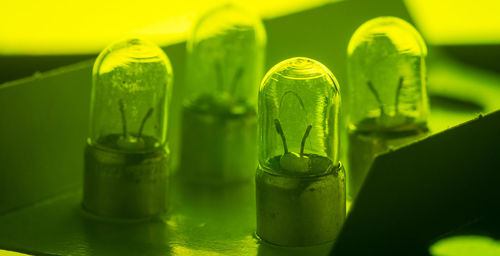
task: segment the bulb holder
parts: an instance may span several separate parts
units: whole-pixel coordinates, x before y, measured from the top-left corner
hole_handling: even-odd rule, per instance
[[[181,168],[183,176],[190,182],[194,183],[211,184],[224,184],[250,181],[254,173],[255,167],[257,164],[257,146],[256,142],[257,134],[257,119],[255,111],[252,109],[241,114],[229,115],[222,115],[210,113],[206,113],[194,111],[188,107],[184,107],[183,114],[183,125],[181,149]]]
[[[259,166],[256,175],[257,228],[257,235],[263,240],[272,244],[283,246],[311,246],[334,241],[340,231],[345,219],[346,211],[345,169],[340,162],[337,166],[323,174],[315,176],[291,176],[272,173]]]
[[[167,170],[168,164],[168,155],[164,149],[158,149],[154,151],[145,153],[136,153],[114,152],[108,150],[104,150],[92,145],[87,145],[85,152],[84,187],[83,194],[83,208],[88,212],[99,217],[118,219],[133,219],[135,220],[146,219],[162,215],[167,209],[168,174]]]

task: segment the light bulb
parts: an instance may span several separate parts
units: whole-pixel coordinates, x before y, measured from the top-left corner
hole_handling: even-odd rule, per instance
[[[172,83],[172,69],[168,58],[160,48],[150,42],[139,39],[130,39],[114,43],[101,52],[93,67],[93,81],[91,93],[89,135],[85,155],[84,194],[83,205],[86,210],[95,215],[114,218],[145,218],[161,214],[166,209],[167,171],[167,154],[166,149],[167,115],[169,103],[170,88]]]
[[[338,159],[338,129],[340,98],[338,84],[331,72],[322,64],[314,60],[306,58],[292,58],[283,61],[273,67],[264,77],[259,93],[258,123],[259,163],[256,176],[257,233],[260,238],[271,243],[286,246],[305,246],[333,241],[342,226],[345,216],[345,176],[344,171]]]
[[[349,140],[349,194],[353,199],[357,194],[371,165],[374,156],[394,147],[407,143],[427,133],[428,102],[426,88],[425,58],[427,51],[424,41],[414,27],[405,21],[395,17],[378,17],[364,23],[355,31],[348,45],[348,118]]]
[[[180,166],[182,174],[191,181],[203,183],[228,183],[251,180],[256,164],[256,102],[258,87],[263,71],[266,37],[263,25],[259,18],[233,5],[224,5],[209,12],[200,18],[192,30],[187,42],[187,56],[186,89],[184,93]]]

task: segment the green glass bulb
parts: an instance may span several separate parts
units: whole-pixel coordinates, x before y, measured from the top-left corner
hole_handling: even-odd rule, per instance
[[[266,36],[262,22],[258,17],[236,6],[229,4],[212,10],[201,17],[195,24],[188,38],[187,47],[186,85],[184,92],[180,168],[183,175],[192,181],[203,183],[227,183],[250,180],[256,165],[256,102],[258,87],[263,71]]]
[[[130,39],[114,43],[101,52],[94,65],[90,109],[89,134],[85,156],[84,195],[83,207],[95,215],[117,218],[142,218],[160,214],[165,210],[165,203],[167,167],[166,139],[169,98],[172,81],[172,69],[168,58],[160,48],[150,42],[139,39]]]
[[[256,176],[257,222],[257,234],[264,240],[274,244],[289,246],[305,246],[333,241],[339,231],[345,217],[345,178],[344,171],[338,159],[338,122],[340,99],[338,84],[331,72],[322,64],[314,60],[306,58],[292,58],[281,62],[272,68],[263,79],[259,94],[258,132],[259,144],[259,165]]]
[[[378,17],[364,23],[355,31],[348,45],[348,86],[347,95],[349,142],[349,195],[355,197],[370,167],[374,156],[391,148],[411,141],[427,132],[427,119],[429,111],[426,87],[425,57],[427,53],[426,46],[420,35],[413,26],[401,19],[394,17]]]

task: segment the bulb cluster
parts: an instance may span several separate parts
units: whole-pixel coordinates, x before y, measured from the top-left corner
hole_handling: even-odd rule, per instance
[[[334,241],[344,221],[346,212],[346,174],[339,158],[340,88],[336,78],[328,68],[316,60],[300,57],[284,60],[270,69],[261,81],[265,58],[266,36],[262,22],[255,16],[233,5],[224,5],[202,16],[195,24],[187,43],[186,83],[182,92],[180,151],[180,177],[190,182],[218,185],[248,181],[255,173],[257,214],[257,235],[267,242],[287,246],[306,246]],[[89,213],[106,218],[147,218],[163,214],[167,206],[168,170],[167,118],[173,74],[169,59],[159,47],[143,39],[129,39],[112,44],[99,55],[94,66],[91,99],[89,134],[85,156],[84,195],[83,206]],[[425,44],[416,30],[405,21],[392,17],[381,17],[366,22],[354,33],[348,47],[347,119],[349,138],[349,189],[354,197],[362,183],[374,155],[426,133],[428,109],[425,81]]]

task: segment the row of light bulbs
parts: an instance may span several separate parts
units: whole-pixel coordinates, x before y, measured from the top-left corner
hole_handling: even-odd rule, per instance
[[[256,175],[257,234],[264,240],[274,244],[289,246],[302,246],[334,241],[343,223],[346,212],[346,173],[338,158],[340,91],[336,78],[326,66],[310,58],[298,57],[282,61],[269,70],[261,81],[265,58],[266,36],[264,26],[258,17],[232,5],[225,5],[209,12],[200,18],[192,30],[187,43],[187,65],[181,126],[180,175],[187,180],[220,185],[248,180]],[[141,39],[129,39],[112,44],[100,54],[94,65],[88,142],[85,153],[84,197],[83,206],[88,212],[104,218],[146,218],[164,213],[166,207],[169,155],[166,150],[167,119],[173,76],[169,59],[159,47]],[[354,199],[375,155],[426,134],[428,109],[425,81],[425,65],[426,47],[419,33],[407,22],[395,17],[378,17],[366,22],[356,30],[348,46],[348,66],[347,111],[349,147],[348,158],[349,196]],[[255,173],[257,155],[258,167]]]

